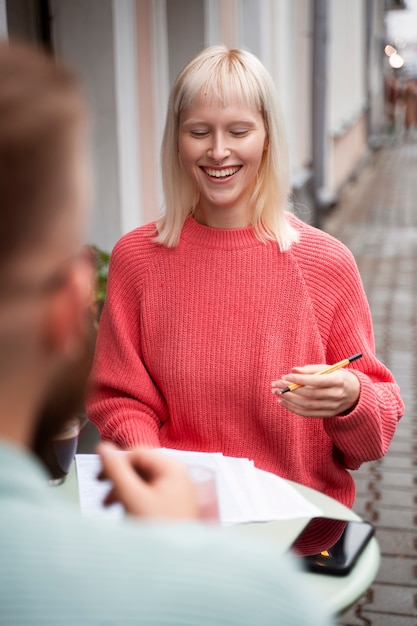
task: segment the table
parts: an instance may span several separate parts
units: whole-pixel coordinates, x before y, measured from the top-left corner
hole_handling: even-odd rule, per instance
[[[365,548],[351,572],[346,576],[339,577],[307,572],[300,572],[302,577],[318,597],[323,597],[323,600],[334,614],[341,613],[354,603],[370,586],[374,580],[378,572],[380,564],[380,552],[377,540],[374,536]],[[295,539],[309,521],[301,518],[264,523],[250,524],[228,527],[228,531],[245,535],[251,537],[266,539],[276,545],[280,553],[286,552]],[[333,499],[319,492],[305,486],[291,482],[290,484],[305,497],[318,506],[326,517],[348,520],[360,520],[361,518],[350,509]]]
[[[322,597],[324,602],[334,614],[341,613],[354,603],[369,587],[375,579],[380,563],[380,553],[377,540],[374,536],[365,548],[351,572],[346,576],[340,577],[323,575],[310,572],[300,572],[300,575],[313,590],[317,597]],[[230,532],[259,539],[264,539],[275,545],[278,554],[282,554],[287,551],[290,546],[309,520],[304,518],[257,523],[242,524],[224,527],[224,532]],[[352,520],[362,519],[351,510],[330,497],[312,489],[296,483],[289,483],[307,499],[319,507],[325,516],[337,519]],[[64,484],[55,488],[57,492],[65,494],[66,499],[70,500],[78,505],[78,488],[75,464],[74,462]]]

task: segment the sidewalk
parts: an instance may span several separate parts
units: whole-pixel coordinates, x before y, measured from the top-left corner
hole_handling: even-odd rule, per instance
[[[374,523],[382,554],[381,568],[374,584],[354,606],[339,618],[338,624],[346,626],[417,626],[417,368],[417,142],[389,143],[375,154],[372,161],[363,170],[356,181],[344,193],[336,209],[325,219],[323,228],[345,243],[355,255],[370,304],[374,325],[377,355],[390,368],[401,388],[406,410],[387,455],[381,460],[363,465],[354,475],[357,488],[357,498],[354,509],[360,516]]]

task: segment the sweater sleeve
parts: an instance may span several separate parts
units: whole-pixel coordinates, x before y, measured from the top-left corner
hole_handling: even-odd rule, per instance
[[[140,336],[140,313],[142,261],[135,248],[135,255],[132,250],[135,241],[125,237],[116,246],[112,254],[109,272],[106,301],[101,315],[91,379],[91,388],[87,401],[87,411],[89,419],[96,425],[103,440],[111,440],[123,448],[139,445],[150,447],[160,447],[159,429],[167,414],[166,405],[159,391],[150,377],[142,358]]]
[[[392,374],[375,356],[374,340],[371,316],[368,303],[356,264],[350,252],[345,250],[343,262],[343,278],[338,289],[339,295],[328,337],[327,354],[329,363],[339,360],[357,352],[362,352],[363,357],[350,368],[360,380],[360,396],[357,404],[349,414],[325,419],[324,428],[338,450],[343,454],[345,466],[350,469],[356,469],[364,462],[380,458],[385,454],[394,435],[397,423],[403,414],[404,408],[399,389]]]
[[[360,351],[363,356],[348,368],[356,374],[360,382],[360,395],[357,403],[350,414],[323,419],[324,429],[334,444],[336,457],[349,469],[358,469],[362,463],[380,458],[386,453],[404,409],[399,388],[391,372],[376,357],[371,313],[357,265],[353,255],[348,248],[328,234],[307,225],[292,217],[292,221],[301,233],[300,243],[295,246],[295,253],[315,309],[317,322],[323,345],[326,363],[334,363]]]

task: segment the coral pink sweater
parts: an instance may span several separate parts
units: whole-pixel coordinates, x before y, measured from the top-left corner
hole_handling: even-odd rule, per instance
[[[112,253],[107,298],[101,318],[92,377],[93,387],[87,406],[90,419],[96,424],[103,438],[127,448],[137,444],[203,451],[220,451],[227,455],[253,459],[257,467],[312,487],[352,507],[355,495],[354,483],[347,469],[357,469],[361,463],[381,457],[386,451],[404,408],[392,374],[375,358],[372,326],[369,308],[354,259],[346,247],[332,237],[288,215],[301,237],[287,252],[281,252],[275,242],[260,243],[250,228],[223,230],[202,226],[190,217],[184,225],[179,245],[172,250],[152,242],[156,227],[152,223],[123,236]],[[361,382],[360,400],[350,414],[320,420],[299,417],[278,404],[271,391],[271,383],[296,365],[332,363],[360,351],[364,357],[350,366]]]

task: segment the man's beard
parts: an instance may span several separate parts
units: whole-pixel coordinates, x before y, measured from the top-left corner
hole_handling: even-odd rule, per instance
[[[62,429],[66,422],[73,417],[84,413],[84,402],[88,384],[88,379],[92,364],[94,353],[96,332],[91,321],[86,330],[80,357],[76,361],[63,363],[55,375],[48,394],[38,414],[37,428],[34,434],[32,448],[33,452],[45,463],[45,454],[49,443]]]

